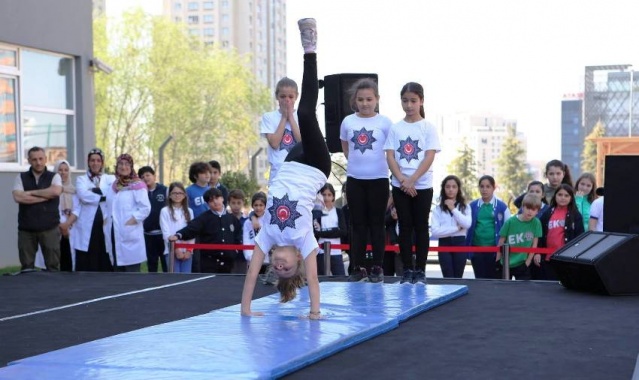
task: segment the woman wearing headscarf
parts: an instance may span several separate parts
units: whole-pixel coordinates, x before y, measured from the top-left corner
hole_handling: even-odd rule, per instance
[[[75,195],[76,191],[70,176],[70,163],[66,160],[60,160],[55,163],[54,170],[61,176],[63,191],[59,198],[60,224],[59,226],[61,234],[60,249],[61,254],[60,261],[60,271],[73,271],[75,260],[75,255],[70,245],[71,235],[71,228],[75,222],[80,211],[78,199]]]
[[[143,224],[144,219],[150,214],[151,208],[147,192],[147,185],[137,177],[132,157],[127,154],[122,154],[117,158],[116,169],[116,179],[106,191],[107,214],[105,216],[105,234],[107,242],[107,248],[116,271],[127,272],[139,272],[141,265],[146,259],[146,253]]]
[[[85,174],[78,177],[76,181],[76,194],[80,204],[80,210],[77,221],[74,226],[74,237],[73,241],[76,254],[76,271],[113,271],[112,263],[107,252],[103,226],[106,212],[106,193],[114,181],[116,177],[104,173],[104,153],[96,148],[89,151],[87,161],[88,170]]]

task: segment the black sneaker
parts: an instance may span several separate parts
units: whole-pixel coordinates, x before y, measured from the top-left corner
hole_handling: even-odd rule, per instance
[[[382,267],[376,265],[371,268],[371,272],[368,277],[369,282],[374,283],[383,283],[384,281],[384,273]]]
[[[405,269],[403,273],[402,279],[400,280],[400,284],[407,283],[413,283],[413,271],[408,269]]]
[[[352,271],[349,277],[348,278],[348,282],[365,282],[369,281],[369,280],[366,269],[362,267],[357,267],[352,270]]]
[[[411,283],[414,284],[420,283],[427,284],[425,273],[423,270],[418,270],[413,272],[413,275]]]

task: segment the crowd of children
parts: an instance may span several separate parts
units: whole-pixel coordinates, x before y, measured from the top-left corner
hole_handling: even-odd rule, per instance
[[[155,170],[147,165],[135,172],[132,158],[125,154],[118,157],[115,177],[103,173],[104,157],[99,148],[89,152],[87,175],[79,177],[74,188],[69,182],[67,161],[55,165],[65,187],[60,203],[62,236],[67,240],[63,268],[94,271],[139,271],[141,262],[147,261],[149,271],[168,270],[171,242],[227,245],[217,249],[176,248],[171,258],[173,271],[246,274],[242,304],[243,315],[258,315],[249,308],[257,276],[262,275],[264,283],[277,284],[283,303],[292,299],[298,287],[308,284],[311,304],[309,318],[320,318],[318,273],[325,273],[324,263],[329,261],[331,275],[346,276],[341,248],[325,252],[320,244],[350,241],[348,281],[384,282],[384,274],[400,276],[399,283],[426,283],[426,264],[430,238],[437,238],[440,247],[492,247],[507,244],[514,247],[558,249],[585,231],[601,229],[603,196],[598,199],[594,175],[584,172],[573,185],[568,167],[559,160],[549,161],[544,172],[548,182],[532,181],[525,192],[513,202],[519,212],[512,216],[509,206],[495,195],[496,179],[486,174],[478,180],[479,198],[468,202],[458,176],[445,176],[431,212],[434,197],[432,163],[441,148],[436,128],[425,120],[423,86],[412,81],[403,86],[399,95],[405,116],[396,124],[378,113],[379,94],[376,82],[368,78],[357,81],[351,88],[350,103],[355,113],[343,119],[340,132],[343,151],[349,163],[346,171],[349,202],[341,209],[335,205],[336,192],[328,180],[332,163],[315,115],[318,93],[315,20],[299,20],[304,50],[304,74],[299,109],[293,108],[299,94],[296,82],[284,77],[274,90],[279,109],[263,115],[260,130],[268,142],[268,156],[271,167],[268,194],[257,192],[251,196],[250,213],[245,213],[245,193],[240,189],[228,189],[221,183],[222,171],[219,161],[195,162],[189,167],[189,187],[175,181],[167,187],[156,182]],[[443,277],[462,278],[469,257],[476,279],[500,278],[504,263],[500,252],[475,252],[466,253],[439,251],[438,258]],[[556,279],[548,256],[532,252],[511,254],[508,271],[516,280]],[[228,245],[254,245],[254,249],[237,250]],[[400,252],[385,250],[388,244],[397,244]]]

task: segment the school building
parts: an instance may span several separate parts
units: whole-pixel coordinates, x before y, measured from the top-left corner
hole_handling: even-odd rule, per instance
[[[17,174],[29,168],[25,153],[33,146],[40,146],[46,149],[50,170],[57,159],[67,159],[76,173],[86,169],[86,152],[92,148],[95,140],[94,123],[93,75],[106,75],[94,73],[92,18],[93,4],[86,0],[3,0],[0,12],[0,203],[4,206],[0,223],[0,267],[19,264],[17,249],[17,223],[18,205],[13,201],[12,188]]]

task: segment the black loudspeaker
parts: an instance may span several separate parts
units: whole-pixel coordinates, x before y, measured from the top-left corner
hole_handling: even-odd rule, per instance
[[[550,260],[562,285],[570,289],[615,295],[622,295],[639,294],[639,235],[602,232],[587,232],[568,243],[552,255]]]
[[[605,161],[605,183],[604,220],[604,231],[622,233],[639,234],[639,199],[635,192],[639,187],[639,177],[634,173],[639,166],[639,156],[623,155],[625,156],[606,156]]]
[[[332,153],[342,152],[340,137],[340,128],[342,120],[347,116],[355,112],[350,105],[350,96],[349,92],[354,83],[363,78],[371,78],[378,84],[378,74],[358,74],[348,73],[346,74],[337,74],[329,75],[324,77],[324,95],[325,117],[325,131],[326,141],[329,151]]]

